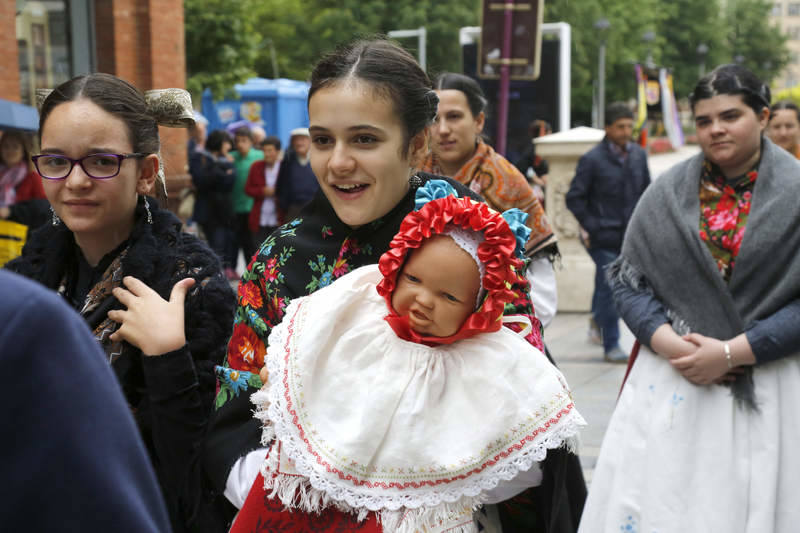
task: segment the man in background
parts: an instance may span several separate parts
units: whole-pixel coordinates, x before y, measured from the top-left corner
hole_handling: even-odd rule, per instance
[[[298,128],[291,131],[290,145],[291,149],[282,163],[278,177],[277,186],[277,194],[278,206],[283,214],[283,222],[289,222],[297,216],[302,207],[310,201],[318,190],[319,186],[310,164],[308,154],[311,142],[308,128]]]
[[[621,363],[627,362],[627,356],[619,346],[619,317],[616,310],[611,290],[605,278],[605,267],[616,259],[620,253],[625,232],[635,205],[651,181],[645,151],[631,141],[633,126],[633,112],[623,102],[615,102],[608,106],[605,113],[605,137],[600,143],[580,158],[575,174],[566,197],[566,205],[579,222],[584,232],[584,243],[596,266],[595,285],[592,301],[593,318],[601,332],[605,361]]]

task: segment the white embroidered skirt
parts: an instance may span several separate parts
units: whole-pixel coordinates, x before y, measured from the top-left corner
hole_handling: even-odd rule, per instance
[[[664,359],[642,347],[607,429],[578,533],[609,532],[654,533],[788,533],[800,530],[800,505],[797,500],[800,483],[800,455],[797,450],[800,442],[800,358],[794,356],[754,369],[755,394],[759,409],[757,413],[737,405],[729,388],[717,385],[697,386],[687,381]]]

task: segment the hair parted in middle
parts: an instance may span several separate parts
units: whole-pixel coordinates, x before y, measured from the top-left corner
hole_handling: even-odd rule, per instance
[[[708,99],[718,95],[741,95],[744,102],[757,114],[764,108],[770,108],[771,94],[769,87],[747,68],[737,64],[726,64],[717,67],[707,75],[699,80],[689,98],[692,111],[699,100]]]
[[[771,121],[776,111],[787,110],[793,111],[796,115],[798,121],[800,124],[800,108],[794,102],[787,100],[781,100],[772,105],[770,109],[771,112],[770,117]]]
[[[309,102],[319,90],[352,80],[368,84],[378,93],[391,101],[404,126],[404,138],[403,147],[408,148],[413,137],[424,130],[435,118],[438,106],[438,98],[432,88],[431,81],[411,54],[396,44],[383,38],[372,38],[359,40],[341,46],[324,56],[316,65],[312,71],[308,98]]]
[[[480,86],[474,79],[462,74],[448,72],[444,72],[437,77],[434,85],[436,90],[458,90],[464,94],[473,117],[477,118],[480,113],[486,111],[488,102]]]

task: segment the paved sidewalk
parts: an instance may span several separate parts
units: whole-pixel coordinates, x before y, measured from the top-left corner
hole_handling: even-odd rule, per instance
[[[581,446],[579,452],[587,483],[590,483],[605,431],[614,408],[626,366],[622,364],[607,363],[603,359],[603,346],[591,344],[588,339],[589,313],[558,313],[545,331],[544,339],[552,356],[569,383],[578,410],[586,420],[588,425],[581,434]],[[628,354],[634,342],[633,336],[620,321],[620,345]]]

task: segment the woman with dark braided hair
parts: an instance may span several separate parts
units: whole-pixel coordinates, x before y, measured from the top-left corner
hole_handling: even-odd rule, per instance
[[[800,165],[794,157],[763,136],[769,117],[770,91],[762,81],[741,65],[722,65],[698,82],[690,98],[702,153],[672,168],[647,189],[634,211],[619,258],[607,273],[619,312],[642,346],[622,391],[605,436],[580,529],[581,533],[623,531],[756,533],[796,531],[800,515],[795,496],[798,487],[800,424],[796,409],[800,401],[800,244]]]
[[[312,72],[308,104],[312,145],[308,156],[321,189],[295,220],[277,229],[262,245],[241,280],[233,336],[230,340],[226,366],[218,370],[220,388],[202,463],[218,513],[228,524],[238,509],[242,509],[234,531],[254,531],[261,527],[276,531],[375,531],[375,518],[359,521],[357,517],[330,507],[318,515],[284,510],[281,501],[267,494],[259,471],[272,442],[261,442],[261,424],[253,416],[250,395],[262,386],[258,371],[262,370],[270,332],[280,323],[291,300],[317,291],[357,268],[377,263],[408,213],[415,209],[415,191],[434,177],[416,170],[427,151],[429,127],[436,115],[438,99],[430,81],[411,55],[395,44],[380,39],[359,41],[340,48],[323,58]],[[536,525],[550,523],[554,493],[561,497],[563,486],[551,487],[551,469],[545,464],[542,497],[523,492],[521,500],[509,499],[490,514],[505,525],[522,519]],[[538,326],[525,286],[507,312],[526,315]],[[447,180],[459,196],[479,197],[454,180]],[[540,513],[531,502],[536,500],[544,510]],[[562,460],[565,454],[554,454],[555,460]],[[527,530],[547,531],[546,526]],[[514,525],[508,525],[508,531],[517,531]],[[536,341],[537,332],[527,340]]]

